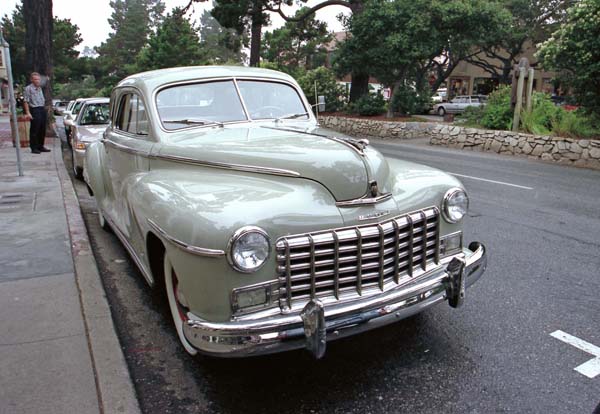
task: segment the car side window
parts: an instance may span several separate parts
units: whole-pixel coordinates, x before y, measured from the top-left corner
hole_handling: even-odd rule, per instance
[[[121,97],[116,120],[115,127],[120,130],[125,132],[139,136],[144,136],[148,135],[148,119],[144,104],[137,94],[133,93],[127,93]]]

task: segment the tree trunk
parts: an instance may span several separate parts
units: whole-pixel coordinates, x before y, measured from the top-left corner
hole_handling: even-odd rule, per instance
[[[54,130],[51,126],[53,117],[52,106],[52,89],[51,85],[53,74],[52,47],[53,25],[52,0],[23,0],[23,13],[26,29],[25,41],[26,57],[26,70],[28,78],[32,72],[38,72],[42,78],[42,85],[44,93],[46,110],[48,111],[46,130],[46,136],[54,136]]]
[[[355,102],[361,97],[369,93],[369,74],[361,72],[355,71],[352,72],[352,76],[349,102]]]
[[[361,72],[356,69],[352,71],[351,78],[351,87],[349,101],[351,102],[355,102],[361,97],[369,93],[369,74],[367,73]],[[350,7],[352,15],[356,16],[362,12],[364,8],[364,0],[350,0]]]
[[[23,12],[26,28],[26,37],[25,41],[27,73],[28,75],[32,72],[39,72],[42,76],[44,93],[46,101],[46,105],[51,105],[52,101],[52,96],[51,81],[53,74],[52,49],[53,24],[52,5],[52,0],[23,0]]]
[[[251,67],[258,67],[260,63],[260,55],[262,32],[262,26],[263,20],[262,13],[261,2],[255,0],[253,7],[252,14],[251,33],[250,56],[250,61],[249,63]]]

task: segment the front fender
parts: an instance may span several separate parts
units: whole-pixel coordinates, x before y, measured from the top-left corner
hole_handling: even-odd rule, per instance
[[[135,185],[129,188],[128,199],[138,224],[146,236],[151,232],[160,238],[165,246],[192,312],[208,320],[225,321],[231,317],[230,295],[233,288],[276,279],[275,242],[280,236],[343,226],[343,221],[331,192],[312,180],[244,173],[206,168],[183,168],[175,170],[153,170],[137,180]],[[267,232],[271,240],[271,254],[266,263],[259,271],[249,274],[240,273],[230,266],[226,256],[209,257],[194,254],[155,231],[148,221],[152,221],[169,237],[191,246],[227,252],[227,245],[233,233],[241,227],[248,225],[259,226]]]

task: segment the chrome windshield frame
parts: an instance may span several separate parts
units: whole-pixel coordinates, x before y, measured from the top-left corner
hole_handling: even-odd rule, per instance
[[[237,81],[255,81],[269,83],[277,83],[286,85],[290,87],[296,92],[301,103],[308,115],[308,119],[294,119],[295,122],[305,122],[310,121],[317,122],[312,111],[312,107],[308,102],[304,94],[298,86],[291,82],[281,79],[265,77],[239,76],[225,76],[223,77],[214,77],[173,82],[162,85],[152,92],[152,111],[158,122],[158,126],[162,132],[170,134],[197,128],[213,128],[217,126],[216,124],[197,125],[190,125],[176,129],[168,129],[164,127],[163,122],[158,111],[157,97],[160,92],[166,89],[179,86],[213,82],[232,81],[246,118],[245,120],[227,121],[218,121],[225,126],[244,123],[272,122],[277,118],[252,119],[248,111],[246,103],[243,98]]]

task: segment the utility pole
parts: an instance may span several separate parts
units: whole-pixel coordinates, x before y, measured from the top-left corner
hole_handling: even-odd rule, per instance
[[[14,90],[14,83],[10,56],[9,43],[4,38],[2,34],[2,30],[0,30],[0,45],[2,48],[7,71],[9,96],[9,105],[11,113],[12,123],[11,129],[16,151],[18,175],[23,177],[23,173],[20,150],[20,140],[18,128],[18,123],[16,111],[16,102]]]

